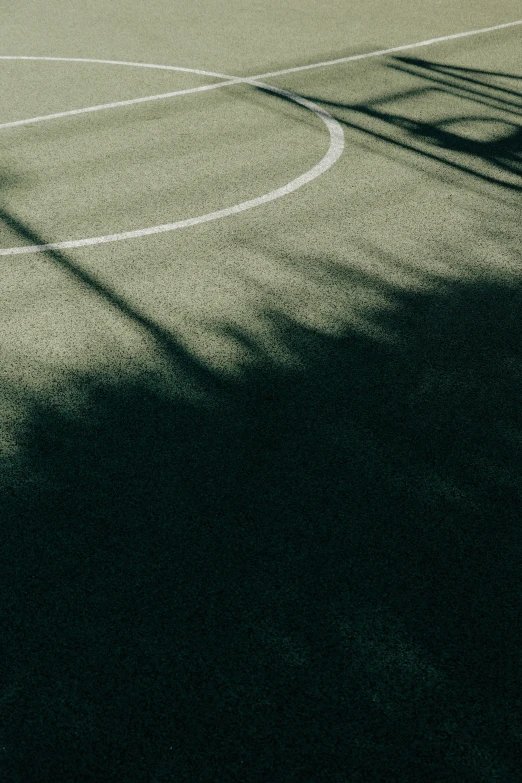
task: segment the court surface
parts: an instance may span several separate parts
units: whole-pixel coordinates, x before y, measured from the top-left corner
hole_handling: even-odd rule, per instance
[[[1,583],[0,778],[7,781],[192,781],[196,782],[513,781],[519,778],[521,743],[521,360],[522,22],[519,2],[344,2],[201,0],[195,3],[20,0],[0,12],[0,383]]]

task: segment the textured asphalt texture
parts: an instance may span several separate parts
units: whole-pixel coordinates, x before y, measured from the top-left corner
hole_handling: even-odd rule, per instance
[[[15,783],[178,783],[341,783],[442,781],[511,783],[521,779],[522,345],[521,335],[522,31],[521,26],[388,56],[272,78],[269,83],[311,99],[338,119],[345,133],[346,150],[332,169],[294,194],[241,215],[185,230],[90,248],[0,257],[0,780]],[[0,131],[0,249],[137,229],[221,209],[282,186],[317,163],[328,148],[327,129],[312,113],[246,84],[204,93]],[[127,60],[204,69],[244,76],[361,53],[520,19],[520,2],[344,2],[204,0],[196,3],[18,0],[1,11],[0,54]],[[90,64],[0,60],[0,123],[212,82],[198,75]]]

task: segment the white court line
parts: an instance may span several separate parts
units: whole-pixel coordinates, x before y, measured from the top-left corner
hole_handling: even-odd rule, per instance
[[[76,109],[25,119],[0,123],[0,129],[19,126],[71,116],[99,111],[101,110],[133,105],[157,100],[161,100],[183,95],[199,92],[207,91],[242,82],[241,79],[232,77],[228,80],[167,93],[114,102]]]
[[[0,56],[1,59],[47,60],[126,65],[182,71],[212,76],[226,80],[219,83],[157,96],[152,96],[108,104],[32,119],[36,121],[137,103],[217,88],[230,84],[247,83],[289,99],[312,111],[325,123],[329,131],[330,143],[327,153],[315,166],[286,185],[256,198],[207,214],[166,224],[115,234],[29,246],[15,247],[0,249],[0,256],[25,254],[97,245],[167,232],[208,222],[236,214],[267,203],[289,194],[326,172],[340,157],[344,148],[344,135],[341,125],[327,112],[314,103],[291,92],[260,82],[262,78],[370,58],[456,39],[481,34],[522,24],[520,20],[490,27],[446,36],[415,43],[329,61],[248,77],[233,77],[206,71],[179,67],[81,58],[67,58],[16,56]],[[13,124],[24,124],[31,121],[25,120]]]
[[[93,63],[109,65],[116,65],[138,67],[145,68],[170,70],[209,76],[221,79],[230,79],[235,78],[211,71],[176,66],[149,64],[136,62],[86,58],[70,58],[62,57],[40,56],[16,55],[0,55],[0,59],[9,60],[47,61],[68,62]]]
[[[268,72],[247,78],[245,81],[249,79],[263,79],[316,68],[345,63],[391,54],[396,52],[405,51],[447,41],[463,38],[486,33],[515,26],[522,24],[522,19],[485,28],[443,36],[414,43],[370,52],[302,66],[293,67],[276,71]]]
[[[100,59],[13,55],[0,55],[0,60],[19,60],[93,63],[169,70],[210,76],[223,80],[216,83],[168,93],[109,103],[0,124],[0,129],[12,127],[87,113],[141,103],[216,89],[238,83],[252,83],[259,80],[301,71],[362,60],[427,46],[442,42],[469,37],[515,26],[522,24],[522,19],[485,28],[447,35],[418,42],[322,62],[288,68],[247,77],[237,77],[205,70],[174,66],[150,64],[126,61],[117,61]]]
[[[250,209],[273,201],[291,193],[320,176],[333,166],[342,154],[344,147],[344,135],[341,125],[327,112],[312,102],[285,90],[260,84],[264,89],[289,99],[312,111],[326,124],[329,133],[330,141],[328,150],[324,156],[314,167],[282,187],[258,197],[214,212],[166,224],[120,233],[75,240],[69,240],[37,245],[0,249],[0,256],[18,255],[91,246],[164,233],[216,220],[243,212]]]

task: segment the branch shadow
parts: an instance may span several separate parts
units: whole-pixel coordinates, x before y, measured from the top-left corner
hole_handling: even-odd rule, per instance
[[[518,773],[522,718],[518,696],[521,629],[519,592],[521,483],[520,331],[513,324],[513,305],[521,297],[517,280],[456,281],[420,292],[386,288],[394,307],[368,317],[391,342],[346,326],[335,335],[303,325],[267,300],[258,314],[276,342],[299,358],[300,370],[276,363],[252,333],[229,323],[213,326],[248,351],[253,360],[236,381],[225,380],[185,348],[178,339],[59,251],[47,250],[44,256],[154,339],[171,360],[172,374],[189,373],[217,402],[210,410],[179,396],[175,384],[160,391],[143,379],[84,373],[64,382],[79,387],[89,403],[71,410],[34,391],[26,393],[22,441],[23,480],[10,481],[9,466],[4,464],[1,527],[3,643],[1,754],[6,777],[14,781],[329,781],[514,780]],[[308,257],[306,273],[341,291],[357,285],[371,289],[377,282],[328,258]],[[29,243],[44,244],[34,231],[4,209],[0,218]]]

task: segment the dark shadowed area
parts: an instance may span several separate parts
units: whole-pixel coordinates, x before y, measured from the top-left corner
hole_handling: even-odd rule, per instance
[[[297,267],[310,288],[318,282],[336,293],[378,290],[387,306],[363,313],[365,328],[358,328],[341,312],[341,326],[330,331],[303,325],[274,301],[255,314],[281,353],[294,356],[293,364],[277,361],[250,329],[225,320],[207,327],[240,347],[251,359],[236,376],[210,367],[171,332],[67,254],[49,249],[44,260],[149,337],[169,368],[159,381],[151,373],[64,373],[53,396],[14,384],[1,392],[11,440],[2,464],[1,589],[3,652],[0,704],[0,776],[7,781],[142,781],[352,783],[356,781],[514,781],[519,778],[522,725],[520,693],[522,622],[520,593],[522,463],[520,277],[518,269],[473,271],[477,248],[444,250],[463,274],[437,279],[418,264],[418,285],[410,289],[313,251],[297,256],[279,246],[264,249],[289,276]],[[407,155],[405,166],[435,165],[434,177],[456,176],[458,188],[477,187],[500,208],[508,198],[506,234],[513,240],[514,201],[521,187],[522,100],[516,78],[403,57],[390,59],[385,67],[413,74],[417,115],[393,108],[400,96],[354,106],[306,95],[333,113],[356,136]],[[429,120],[422,114],[423,96],[431,83],[475,107],[464,115]],[[0,220],[21,243],[40,244],[46,240],[9,210],[7,197]],[[399,268],[403,261],[362,237],[353,252]],[[488,137],[488,121],[505,124]],[[478,114],[482,130],[473,135]]]

